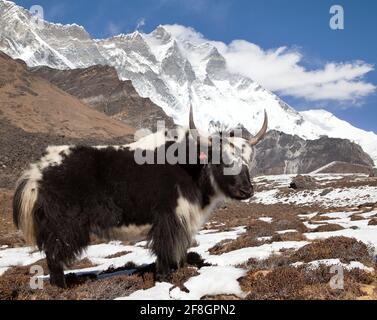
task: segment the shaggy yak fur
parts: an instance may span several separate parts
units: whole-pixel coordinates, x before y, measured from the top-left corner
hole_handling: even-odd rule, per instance
[[[203,153],[197,152],[200,156],[194,164],[137,164],[135,160],[135,152],[142,150],[157,155],[160,148],[166,148],[174,143],[187,143],[195,141],[190,131],[182,128],[179,134],[169,141],[168,132],[158,132],[127,146],[110,146],[96,147],[74,146],[49,147],[39,162],[30,167],[19,180],[14,197],[14,221],[17,227],[21,229],[27,242],[45,252],[50,273],[50,283],[60,287],[67,287],[63,271],[65,266],[71,264],[89,244],[91,233],[106,239],[139,240],[144,237],[149,240],[149,247],[157,257],[156,276],[157,280],[164,280],[174,268],[181,266],[185,261],[188,248],[191,246],[193,238],[218,202],[226,198],[247,199],[254,195],[249,174],[249,165],[253,157],[252,144],[241,138],[229,138],[224,144],[230,159],[235,153],[228,147],[243,148],[241,160],[243,168],[238,175],[230,176],[224,175],[225,163],[211,164],[211,145],[209,145],[207,160],[203,162]]]

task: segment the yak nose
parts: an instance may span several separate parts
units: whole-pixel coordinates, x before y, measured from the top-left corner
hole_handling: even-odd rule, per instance
[[[254,194],[254,189],[252,185],[250,183],[250,185],[242,187],[240,190],[241,193],[246,196],[252,197]]]

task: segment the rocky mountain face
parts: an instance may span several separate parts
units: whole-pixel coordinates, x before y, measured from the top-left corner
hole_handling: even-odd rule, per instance
[[[136,126],[141,124],[147,125],[146,117],[154,121],[159,116],[166,117],[159,108],[151,104],[149,100],[138,97],[130,82],[119,81],[113,68],[105,66],[98,66],[75,70],[56,70],[46,67],[40,67],[29,70],[24,62],[14,60],[0,52],[0,187],[12,187],[16,179],[29,163],[38,159],[48,145],[81,144],[93,145],[112,144],[125,144],[132,140],[133,128],[111,118],[104,113],[117,117],[124,114],[127,121]],[[270,131],[264,141],[257,147],[256,166],[254,174],[308,173],[333,161],[341,161],[358,164],[360,166],[371,166],[373,163],[369,156],[357,145],[346,140],[323,137],[317,140],[307,141],[297,136],[293,136],[275,131]],[[220,122],[211,123],[212,130],[224,129]],[[147,107],[140,113],[136,113],[143,105]],[[245,132],[246,137],[250,135],[244,127],[240,126]],[[111,104],[112,108],[106,109],[106,103]],[[91,107],[83,102],[91,103]]]
[[[107,65],[116,68],[120,80],[131,80],[137,92],[141,97],[148,98],[157,105],[178,124],[186,124],[190,101],[194,106],[198,127],[206,131],[214,120],[230,126],[243,125],[250,133],[255,133],[263,119],[263,111],[267,110],[270,120],[270,129],[301,137],[306,140],[314,140],[324,136],[347,139],[360,145],[377,162],[377,135],[372,132],[366,132],[343,121],[326,111],[316,110],[297,112],[274,94],[263,88],[251,79],[229,72],[226,59],[221,53],[222,49],[219,43],[207,41],[188,28],[174,25],[160,26],[150,34],[136,32],[105,39],[93,40],[83,27],[75,25],[62,25],[45,22],[42,27],[36,26],[28,11],[6,0],[0,0],[0,49],[16,59],[22,59],[31,67],[42,65],[64,70],[69,69],[85,68],[95,65]]]
[[[376,168],[372,168],[369,166],[338,161],[334,161],[316,170],[315,171],[314,173],[322,174],[343,173],[348,173],[352,174],[356,173],[365,174],[369,175],[371,177],[375,177],[377,173],[377,169]]]
[[[54,86],[45,80],[28,71],[26,64],[20,61],[15,61],[0,51],[0,187],[12,187],[16,180],[29,163],[39,158],[48,145],[85,144],[97,145],[108,144],[124,144],[132,140],[134,132],[133,128],[119,121],[112,119],[88,106],[78,99]]]
[[[253,172],[255,174],[295,174],[299,173],[301,174],[310,173],[331,163],[336,162],[340,162],[357,165],[363,167],[363,172],[370,172],[373,165],[373,161],[369,155],[364,152],[360,146],[348,140],[324,137],[314,140],[305,140],[299,137],[272,130],[267,134],[265,138],[256,148],[256,161],[257,165]],[[332,168],[333,172],[337,172],[340,168],[338,165],[338,169]],[[344,171],[350,170],[350,165],[347,168],[343,167]],[[360,167],[358,167],[356,172],[360,172]]]
[[[28,132],[36,132],[53,134],[76,138],[98,137],[107,139],[131,134],[135,131],[132,127],[110,118],[88,106],[73,96],[52,85],[47,81],[28,71],[26,64],[22,62],[14,60],[5,54],[0,52],[0,117],[19,127]]]
[[[114,119],[119,120],[137,129],[146,128],[155,131],[157,127],[157,121],[164,121],[167,128],[174,127],[174,121],[164,113],[164,111],[149,99],[140,97],[134,88],[131,81],[120,81],[117,73],[114,67],[97,65],[88,68],[65,70],[59,70],[48,67],[36,67],[29,69],[32,73],[41,77],[68,93],[78,98],[84,103],[92,107],[98,111],[102,112]]]

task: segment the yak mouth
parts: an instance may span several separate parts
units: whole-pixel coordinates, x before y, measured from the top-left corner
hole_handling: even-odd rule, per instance
[[[253,197],[254,195],[253,189],[251,188],[249,189],[238,189],[232,196],[233,199],[241,201],[243,200],[247,200]]]

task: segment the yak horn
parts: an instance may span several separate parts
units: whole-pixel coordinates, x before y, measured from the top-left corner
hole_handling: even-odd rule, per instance
[[[264,122],[262,128],[257,135],[249,140],[250,145],[253,146],[254,146],[260,142],[264,137],[267,132],[268,126],[268,118],[266,110],[264,112]]]
[[[189,124],[190,132],[192,136],[195,141],[200,141],[201,144],[210,145],[211,145],[211,143],[210,139],[205,138],[200,135],[198,131],[194,121],[193,110],[192,104],[190,105],[190,109]]]

